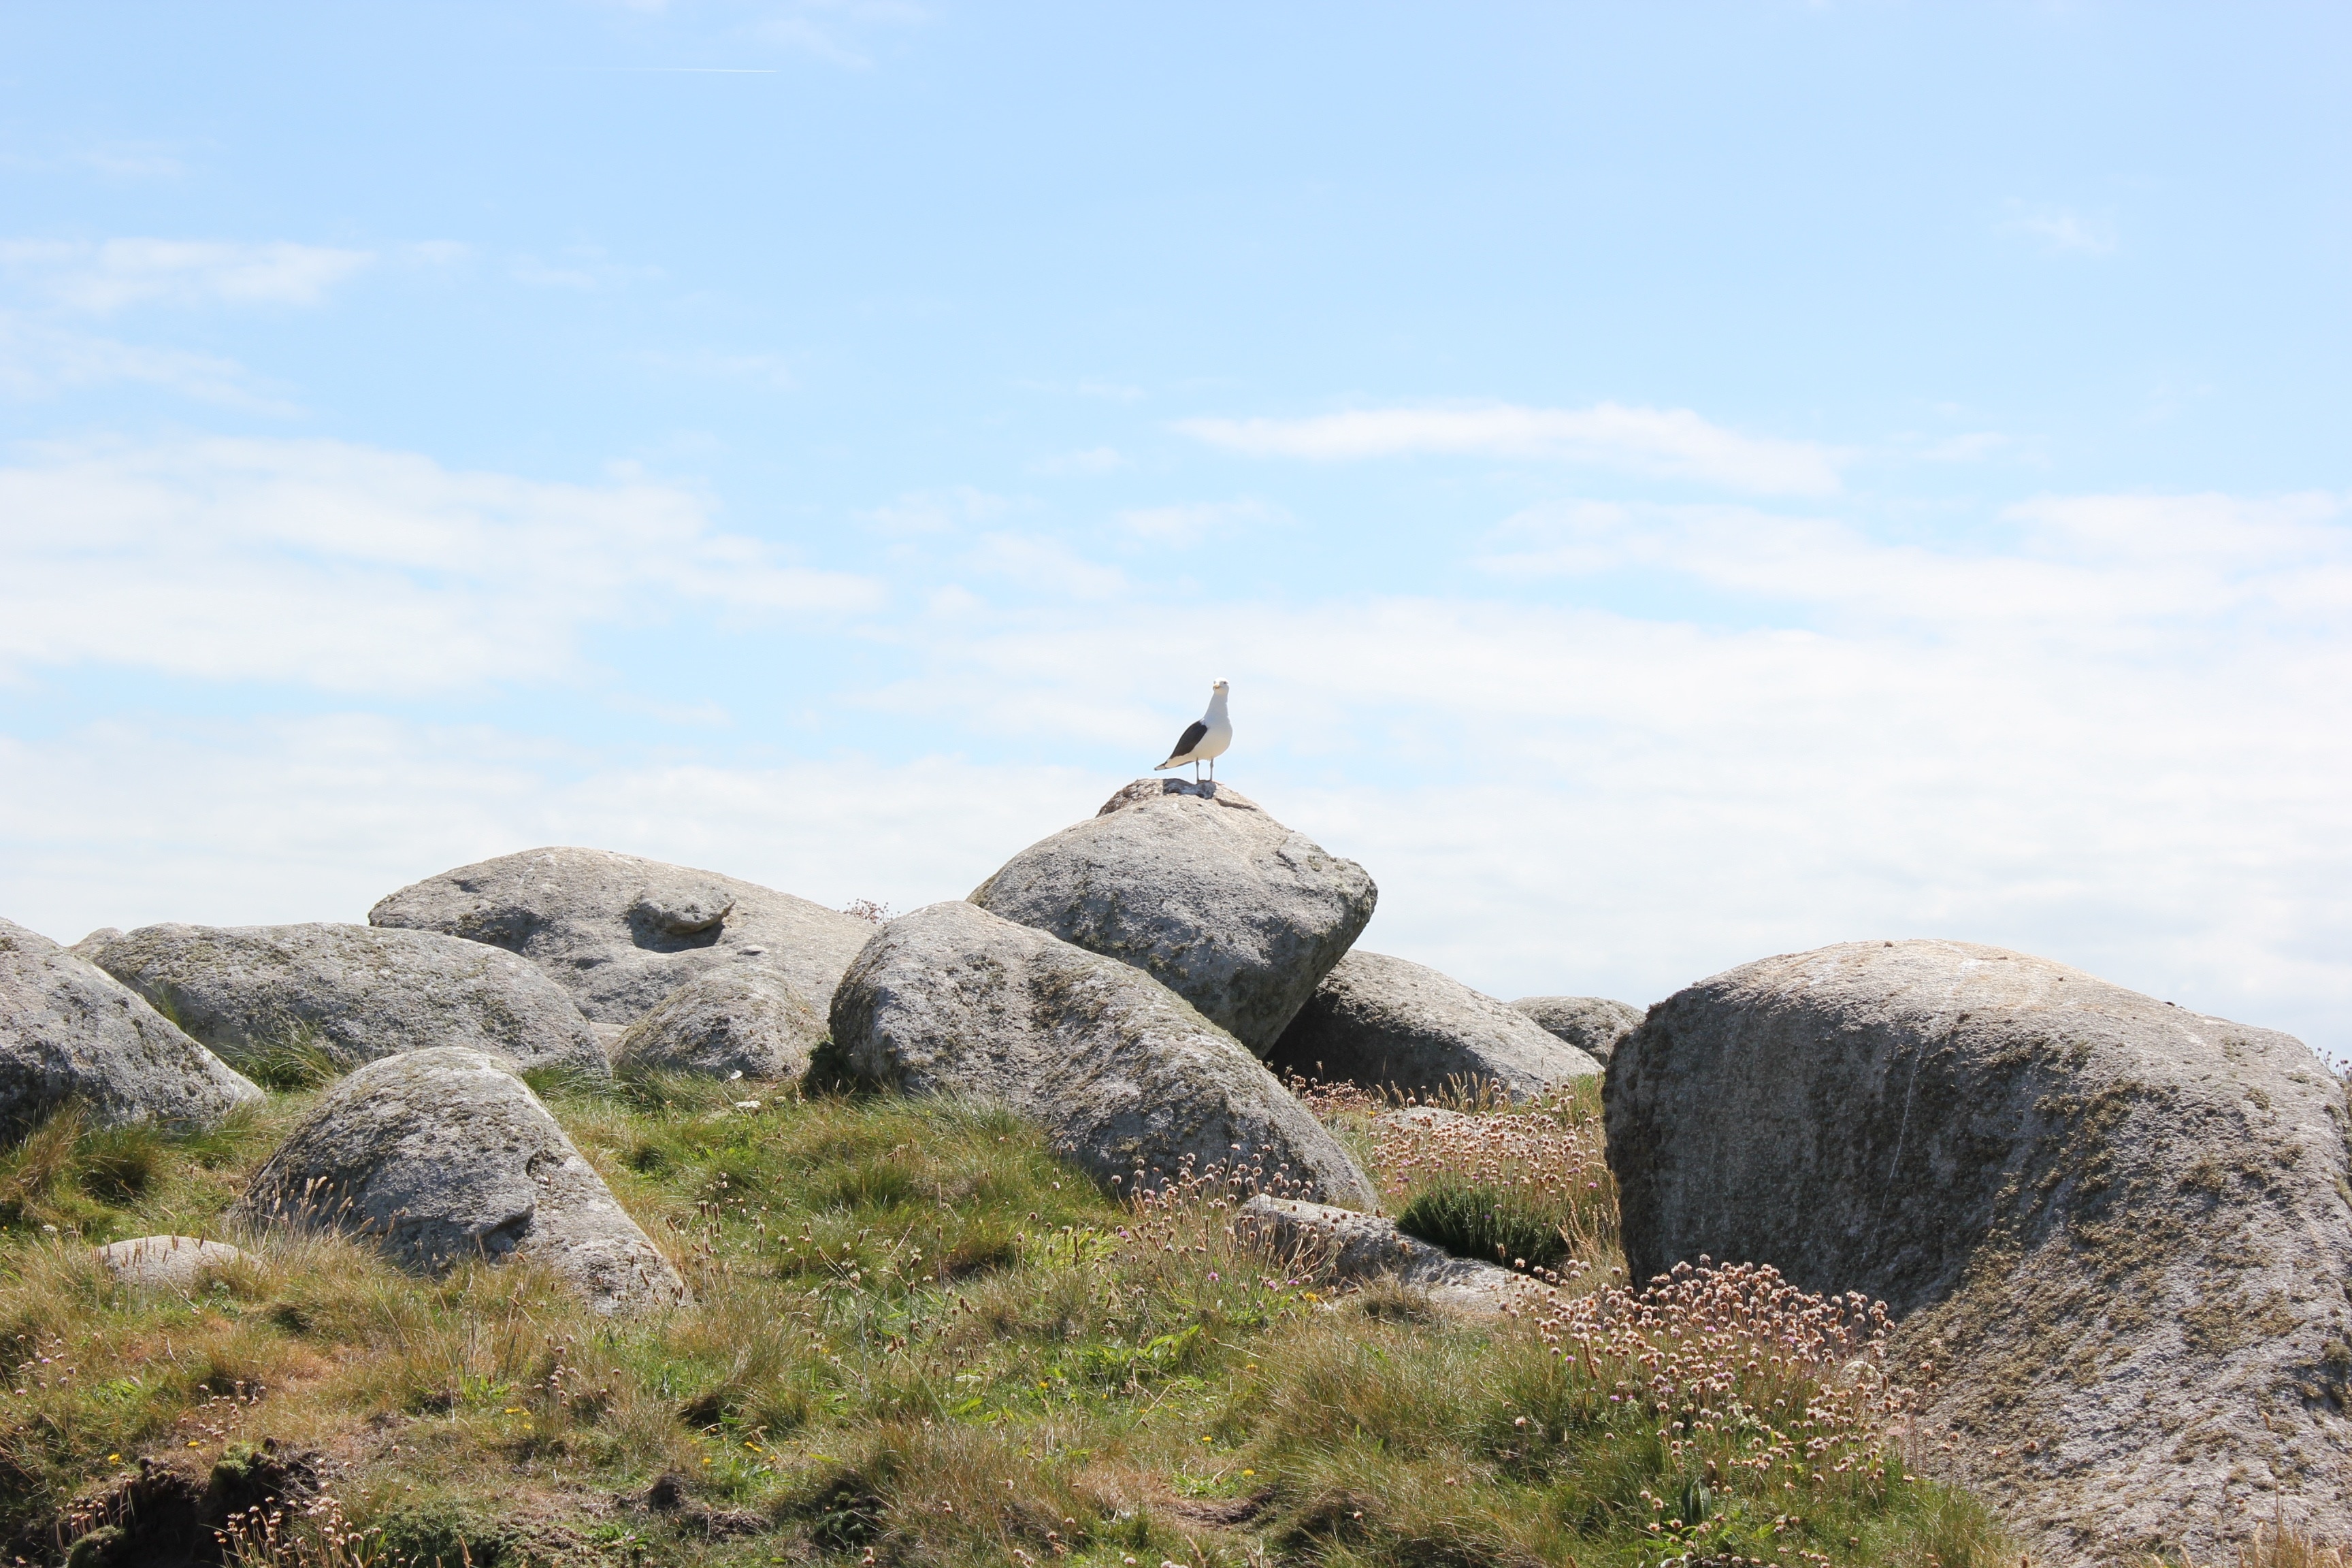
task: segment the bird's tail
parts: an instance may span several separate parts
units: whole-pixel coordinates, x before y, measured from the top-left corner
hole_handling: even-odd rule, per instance
[[[1175,766],[1181,765],[1180,759],[1171,757],[1171,759],[1156,765],[1154,771],[1163,771]]]

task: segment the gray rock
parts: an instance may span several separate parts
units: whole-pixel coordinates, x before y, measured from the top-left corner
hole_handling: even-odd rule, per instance
[[[797,1078],[808,1069],[812,1051],[826,1037],[826,1016],[779,973],[731,965],[710,972],[679,987],[624,1033],[614,1047],[614,1069],[625,1073],[655,1071],[768,1079]]]
[[[592,1022],[629,1026],[685,983],[714,969],[739,964],[778,971],[805,996],[827,1000],[844,970],[874,929],[870,923],[788,894],[718,874],[603,850],[558,847],[520,852],[447,871],[390,894],[369,912],[371,925],[439,931],[513,952],[537,964],[567,991]]]
[[[176,1235],[158,1235],[117,1242],[92,1248],[97,1262],[125,1285],[146,1289],[166,1289],[184,1292],[192,1289],[206,1272],[227,1269],[256,1261],[249,1255],[228,1244]]]
[[[1335,1140],[1245,1048],[1145,973],[962,902],[919,909],[881,929],[851,967],[831,1005],[831,1036],[843,1061],[856,1077],[918,1093],[952,1093],[999,1101],[1044,1127],[1055,1148],[1107,1184],[1175,1173],[1189,1156],[1200,1169],[1222,1161],[1286,1173],[1301,1194],[1358,1207],[1377,1206],[1372,1185]]]
[[[102,927],[92,931],[79,942],[68,946],[68,951],[88,962],[97,963],[105,947],[112,942],[121,939],[125,933],[121,928]]]
[[[1360,1284],[1383,1277],[1426,1292],[1433,1305],[1466,1316],[1490,1317],[1536,1305],[1551,1296],[1550,1289],[1529,1277],[1493,1264],[1462,1258],[1403,1233],[1390,1219],[1336,1207],[1258,1194],[1246,1201],[1237,1214],[1236,1233],[1262,1247],[1285,1264],[1309,1271],[1309,1276],[1345,1284]]]
[[[1280,1072],[1422,1094],[1484,1084],[1514,1098],[1532,1098],[1549,1087],[1597,1074],[1601,1065],[1583,1052],[1559,1040],[1518,1012],[1426,966],[1387,955],[1357,951],[1347,954],[1324,981],[1266,1058]]]
[[[1557,1038],[1581,1050],[1606,1068],[1617,1045],[1641,1025],[1644,1010],[1622,1002],[1598,997],[1546,995],[1521,997],[1508,1005]]]
[[[2352,1220],[2343,1091],[2326,1066],[2292,1037],[2196,1015],[2039,958],[1958,942],[1851,943],[1752,963],[1693,985],[1657,1005],[1617,1052],[1606,1082],[1608,1154],[1622,1191],[1624,1249],[1635,1281],[1696,1257],[1773,1264],[1801,1288],[1881,1297],[1902,1315],[1895,1348],[1916,1382],[1936,1379],[1918,1429],[1935,1464],[1986,1498],[2044,1562],[2122,1561],[2162,1550],[2195,1561],[2225,1560],[2273,1519],[2336,1541],[2352,1535]]]
[[[261,1100],[263,1093],[117,981],[44,936],[0,918],[0,1129],[22,1130],[69,1100],[79,1100],[101,1124],[120,1124],[152,1119],[172,1125],[204,1128],[216,1125],[239,1104]]]
[[[969,898],[991,912],[1142,969],[1256,1052],[1266,1051],[1370,919],[1378,892],[1360,865],[1329,854],[1230,788],[1172,779],[1145,779],[1123,787],[1093,817],[1021,851]]]
[[[141,928],[105,943],[98,963],[201,1041],[233,1057],[256,1047],[299,1041],[314,1044],[343,1068],[415,1048],[457,1045],[489,1051],[524,1068],[554,1067],[602,1077],[607,1070],[604,1051],[572,1000],[538,968],[509,953],[440,933],[337,923],[222,928],[169,923]]]
[[[435,1274],[469,1258],[529,1260],[549,1266],[601,1312],[672,1305],[688,1300],[688,1290],[671,1265],[625,1212],[535,1096],[499,1057],[462,1047],[438,1047],[383,1058],[341,1079],[253,1178],[234,1213],[247,1225],[285,1224],[369,1238],[398,1267]]]

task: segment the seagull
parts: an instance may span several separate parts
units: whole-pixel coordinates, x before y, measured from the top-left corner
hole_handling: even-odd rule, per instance
[[[1234,732],[1226,707],[1230,684],[1220,679],[1213,683],[1211,700],[1202,718],[1186,728],[1167,761],[1156,766],[1155,771],[1162,771],[1189,763],[1194,765],[1197,784],[1200,763],[1209,762],[1213,780],[1213,761],[1229,748]]]

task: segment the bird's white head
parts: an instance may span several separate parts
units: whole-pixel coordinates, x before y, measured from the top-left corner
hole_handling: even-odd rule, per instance
[[[1213,694],[1219,696],[1226,695],[1229,690],[1229,681],[1220,679],[1213,681]]]

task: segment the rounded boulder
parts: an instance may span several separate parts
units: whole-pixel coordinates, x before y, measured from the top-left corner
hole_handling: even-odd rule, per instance
[[[920,909],[883,927],[852,965],[831,1007],[831,1037],[843,1063],[856,1078],[917,1093],[950,1093],[998,1101],[1045,1129],[1054,1147],[1108,1186],[1154,1185],[1183,1170],[1220,1165],[1286,1177],[1288,1194],[1359,1209],[1378,1206],[1370,1183],[1338,1142],[1246,1048],[1147,973],[961,901]]]
[[[198,1040],[229,1054],[291,1041],[310,1042],[345,1069],[409,1049],[452,1046],[489,1051],[523,1068],[559,1068],[599,1077],[607,1071],[604,1055],[584,1018],[564,992],[536,967],[511,954],[440,933],[337,923],[226,928],[177,924],[150,925],[113,938],[98,950],[99,965],[173,1017]]]
[[[1552,1088],[1600,1073],[1600,1063],[1584,1052],[1556,1038],[1521,1013],[1427,966],[1396,957],[1358,951],[1348,953],[1324,980],[1267,1058],[1278,1071],[1408,1093],[1476,1092],[1482,1087],[1515,1099],[1531,1099]]]
[[[364,1237],[399,1267],[431,1275],[468,1260],[525,1260],[546,1265],[601,1312],[618,1312],[681,1303],[688,1291],[672,1266],[624,1209],[537,1098],[501,1058],[463,1047],[437,1047],[380,1058],[341,1079],[252,1179],[235,1213],[249,1226],[279,1224]]]
[[[1024,849],[970,896],[971,904],[1139,969],[1193,1005],[1205,1017],[1257,1053],[1267,1051],[1373,914],[1378,889],[1361,866],[1327,851],[1227,786],[1150,778],[1123,787],[1093,817]]]
[[[262,1100],[264,1092],[157,1012],[134,992],[47,937],[0,918],[0,1128],[21,1131],[69,1101],[82,1104],[100,1124],[121,1124],[152,1120],[167,1125],[198,1128],[215,1127],[239,1105]]]
[[[869,922],[788,894],[719,874],[594,848],[552,847],[513,854],[446,871],[390,894],[369,911],[373,926],[437,931],[507,950],[536,964],[568,993],[592,1023],[627,1026],[689,980],[720,967],[747,966],[781,972],[804,997],[829,999],[841,973],[875,929]]]
[[[826,1017],[781,973],[731,965],[702,975],[672,992],[621,1036],[614,1048],[614,1069],[622,1073],[676,1072],[724,1079],[732,1076],[766,1079],[798,1078],[809,1068],[811,1054],[826,1036]]]

